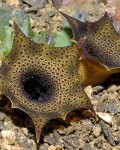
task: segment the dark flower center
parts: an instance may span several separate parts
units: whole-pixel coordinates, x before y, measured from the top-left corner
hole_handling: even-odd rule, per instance
[[[50,100],[54,92],[54,87],[52,81],[51,83],[49,77],[41,73],[36,73],[36,71],[29,71],[31,72],[27,72],[22,75],[20,79],[20,83],[23,91],[25,95],[28,98],[33,101],[40,102],[45,102]]]

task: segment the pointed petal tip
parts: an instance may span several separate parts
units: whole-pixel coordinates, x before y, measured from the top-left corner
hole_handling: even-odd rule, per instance
[[[84,53],[80,56],[79,60],[81,60],[87,58],[91,58],[91,56],[89,54],[85,53]]]
[[[48,121],[48,120],[40,116],[38,116],[30,115],[30,116],[32,119],[34,124],[36,136],[36,142],[39,143],[41,134],[41,132],[44,126]]]
[[[83,37],[79,39],[77,43],[77,47],[81,47],[84,42],[86,38],[87,37]]]
[[[37,127],[36,127],[35,131],[36,129],[36,142],[39,143],[40,139],[41,130]]]
[[[105,19],[109,18],[109,14],[106,10],[103,16],[104,17],[100,17]]]
[[[98,117],[95,111],[91,102],[90,101],[89,99],[87,102],[87,109],[91,111],[94,116],[97,121],[98,119]]]
[[[61,117],[63,120],[66,120],[66,115],[65,115]]]
[[[16,22],[16,20],[13,20],[13,27],[15,31],[16,34],[19,33],[19,29],[20,30]]]
[[[17,24],[15,20],[13,20],[13,27],[16,28],[17,26]]]
[[[58,12],[62,14],[65,14],[63,12],[59,10]]]
[[[106,10],[104,16],[108,16],[107,17],[109,16],[107,11]]]
[[[59,13],[63,15],[67,20],[68,17],[72,18],[63,12],[59,10]]]

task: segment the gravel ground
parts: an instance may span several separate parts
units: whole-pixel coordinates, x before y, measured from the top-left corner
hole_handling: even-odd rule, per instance
[[[21,111],[17,109],[11,109],[11,105],[9,100],[5,97],[0,97],[0,149],[3,150],[120,150],[120,86],[119,75],[114,75],[106,84],[93,87],[89,86],[85,88],[86,91],[91,101],[94,106],[96,111],[99,112],[104,116],[104,113],[111,116],[111,123],[107,123],[104,121],[100,120],[96,122],[96,121],[88,111],[84,111],[78,110],[70,113],[67,117],[65,122],[61,119],[54,119],[47,123],[43,130],[40,143],[38,146],[35,141],[35,136],[34,127],[32,122],[28,115]],[[19,8],[23,10],[31,15],[31,22],[34,29],[40,33],[42,31],[53,33],[60,30],[61,25],[62,21],[62,18],[51,4],[46,0],[40,0],[35,0],[34,4],[32,0],[20,0]],[[8,0],[9,1],[2,1],[6,4],[11,4],[12,1]],[[69,13],[69,10],[64,10]]]

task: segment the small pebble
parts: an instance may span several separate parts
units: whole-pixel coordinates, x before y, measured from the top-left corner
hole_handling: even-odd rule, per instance
[[[92,149],[89,143],[85,143],[82,149],[83,150],[92,150]]]
[[[93,133],[95,137],[101,136],[100,135],[102,130],[100,124],[99,126],[93,127]]]
[[[0,112],[0,121],[2,121],[6,118],[6,114],[5,114],[2,112]]]
[[[31,27],[35,27],[35,22],[31,17],[30,19]]]
[[[106,122],[110,124],[112,124],[113,121],[112,116],[112,115],[108,113],[96,112],[99,118],[100,118]]]
[[[84,141],[85,140],[81,139],[81,136],[79,139],[79,143],[80,147],[83,147],[84,145]]]
[[[95,142],[93,141],[89,143],[92,149],[93,150],[94,150],[95,146]]]
[[[16,146],[11,146],[11,150],[22,150],[21,147],[20,148],[17,144]]]
[[[48,13],[49,17],[51,17],[51,18],[55,16],[56,12],[55,11],[51,11],[50,13],[49,11],[49,15]]]
[[[88,86],[84,89],[90,99],[92,99],[92,94],[93,90],[91,86]]]
[[[108,112],[116,114],[118,112],[118,108],[116,102],[116,100],[115,99],[111,99],[108,104],[107,107]]]
[[[77,145],[75,145],[74,141],[73,143],[73,138],[70,139],[67,135],[66,137],[65,135],[64,140],[67,144],[75,149],[76,149]]]
[[[88,134],[90,134],[92,132],[93,126],[93,125],[90,120],[86,120],[85,128]]]
[[[74,134],[76,138],[79,138],[80,136],[80,131],[76,130],[76,132]],[[80,127],[76,128],[79,129],[79,128]]]
[[[119,129],[119,127],[116,123],[113,128],[114,128],[114,131],[118,131]]]
[[[118,131],[117,136],[115,139],[115,141],[117,145],[120,144],[120,131]]]
[[[102,121],[100,121],[101,126],[107,140],[112,146],[116,146],[116,145],[112,136],[110,130],[106,124]]]
[[[4,125],[2,121],[0,121],[0,130],[6,130],[6,126]]]
[[[41,145],[39,149],[42,150],[48,150],[49,145],[46,143],[45,142],[42,146]]]
[[[9,125],[11,124],[12,126],[12,120],[8,117],[7,116],[4,120],[4,125],[8,126]]]
[[[96,94],[97,94],[103,90],[105,88],[102,86],[95,86],[97,87],[93,87],[93,93]]]
[[[27,138],[26,136],[23,135],[25,134],[21,135],[21,133],[19,137],[17,137],[18,139],[18,145],[24,150],[31,150],[36,149],[36,145],[35,141],[32,140]]]
[[[57,130],[54,130],[53,133],[53,137],[57,140],[61,137],[59,133],[58,134]]]
[[[56,144],[56,140],[54,138],[52,133],[51,135],[49,135],[45,136],[44,141],[45,142],[52,145]]]
[[[73,142],[75,145],[79,145],[79,142],[77,137],[75,137],[73,138]]]
[[[57,145],[55,150],[62,150],[64,148],[62,146],[58,145]]]
[[[84,141],[87,143],[91,142],[90,141],[89,136],[87,135],[84,136]]]
[[[6,139],[8,144],[11,145],[15,143],[16,137],[15,132],[14,132],[11,130],[3,130],[2,132],[1,130],[1,135],[3,139]]]
[[[103,101],[104,102],[107,98],[108,100],[108,95],[106,95],[102,93],[101,94],[103,95],[100,96],[98,93],[97,97],[99,95],[100,97],[99,96],[99,101]]]
[[[119,88],[115,85],[111,85],[108,89],[107,91],[110,92],[117,91],[118,89]]]
[[[26,128],[21,128],[24,134],[27,135],[28,135],[28,129]]]
[[[104,112],[105,108],[106,108],[104,102],[102,101],[98,101],[96,108],[97,112]]]
[[[115,146],[117,147],[112,148],[112,150],[120,150],[120,146]]]
[[[64,146],[69,150],[75,150],[73,147],[68,144],[69,143],[64,142]]]
[[[95,140],[95,145],[97,145],[103,141],[104,137],[101,136],[99,137]]]
[[[48,147],[48,150],[56,150],[56,147],[52,145]]]
[[[7,144],[5,141],[3,141],[1,147],[2,148],[4,149],[2,150],[12,150],[12,146]]]
[[[92,142],[94,138],[94,135],[91,134],[89,137],[90,142]]]
[[[68,130],[67,130],[65,135],[67,136],[75,132],[76,129],[72,127],[69,127]]]

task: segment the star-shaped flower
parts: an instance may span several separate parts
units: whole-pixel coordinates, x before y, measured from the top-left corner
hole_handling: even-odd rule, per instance
[[[67,20],[71,26],[74,36],[74,40],[78,43],[81,38],[85,38],[85,40],[82,45],[79,46],[82,48],[82,54],[80,57],[80,61],[79,65],[80,71],[80,73],[82,69],[83,71],[81,75],[83,79],[83,83],[86,85],[90,84],[91,85],[95,85],[103,83],[106,79],[107,79],[114,73],[120,72],[120,35],[116,32],[111,20],[109,18],[108,13],[105,13],[105,15],[97,21],[93,22],[85,21],[87,22],[82,22],[65,14],[61,12],[62,14]]]
[[[2,65],[0,69],[0,80],[1,84],[2,84],[0,88],[3,94],[7,96],[11,101],[13,108],[18,108],[22,110],[28,114],[32,119],[34,123],[36,132],[36,139],[39,143],[40,134],[43,127],[46,123],[48,121],[51,119],[64,116],[73,110],[81,108],[89,109],[95,114],[93,107],[88,97],[85,92],[81,83],[81,78],[78,72],[78,63],[80,55],[80,52],[76,45],[70,46],[72,47],[58,48],[52,47],[46,44],[41,44],[35,43],[23,34],[15,22],[14,23],[14,30],[15,28],[13,47],[11,51],[8,56],[2,58]]]

